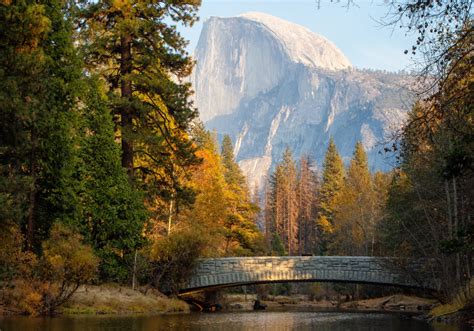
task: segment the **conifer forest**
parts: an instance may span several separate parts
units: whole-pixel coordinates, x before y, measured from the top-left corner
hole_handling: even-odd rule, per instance
[[[324,150],[325,158],[321,165],[307,156],[296,159],[288,147],[259,188],[248,181],[235,158],[232,137],[209,131],[199,119],[199,111],[192,102],[193,88],[188,80],[195,63],[177,26],[192,26],[197,20],[201,0],[131,1],[0,0],[0,306],[12,307],[20,314],[53,315],[83,284],[115,283],[135,289],[153,289],[174,296],[200,258],[262,256],[373,256],[431,260],[426,276],[441,280],[435,297],[446,304],[462,293],[473,303],[472,286],[474,235],[474,80],[473,23],[469,1],[396,1],[396,24],[417,32],[417,44],[406,52],[423,53],[426,62],[415,75],[424,90],[416,94],[407,121],[384,152],[397,158],[393,170],[385,172],[371,170],[362,142],[356,142],[351,160],[342,160],[334,140],[313,149]],[[353,295],[380,295],[370,286],[335,285],[335,290]]]

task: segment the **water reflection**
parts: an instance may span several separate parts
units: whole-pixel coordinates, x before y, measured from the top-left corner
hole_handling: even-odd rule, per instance
[[[209,314],[188,314],[153,316],[128,316],[122,317],[87,316],[48,318],[33,318],[17,317],[0,319],[0,331],[26,330],[31,331],[129,331],[141,330],[145,331],[168,330],[214,330],[218,331],[249,330],[279,330],[283,331],[292,330],[346,331],[350,330],[373,331],[466,331],[471,329],[453,325],[446,325],[442,324],[431,326],[425,323],[398,315],[332,312],[276,312],[267,311],[263,312],[232,312]]]

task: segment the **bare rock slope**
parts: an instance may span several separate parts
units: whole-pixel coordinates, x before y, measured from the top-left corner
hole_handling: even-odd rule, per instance
[[[393,165],[392,160],[381,152],[395,129],[399,128],[406,117],[408,106],[407,77],[398,74],[354,69],[341,51],[329,40],[303,27],[266,14],[258,13],[249,13],[238,17],[223,18],[213,17],[205,22],[195,53],[197,64],[191,80],[196,93],[195,100],[202,119],[208,128],[214,129],[220,134],[229,134],[234,140],[236,157],[252,184],[262,184],[265,176],[274,164],[279,161],[285,148],[290,146],[296,158],[307,153],[321,166],[329,138],[333,136],[340,153],[346,161],[350,159],[356,141],[361,140],[369,155],[371,170],[388,169]]]

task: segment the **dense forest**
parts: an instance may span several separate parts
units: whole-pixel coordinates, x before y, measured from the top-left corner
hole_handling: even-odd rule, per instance
[[[187,43],[178,32],[175,24],[191,25],[197,21],[198,0],[155,1],[19,1],[1,0],[0,9],[0,302],[30,314],[50,314],[71,297],[81,284],[115,282],[133,287],[146,286],[174,294],[199,257],[269,255],[374,255],[431,259],[429,273],[440,278],[440,298],[449,300],[470,281],[472,271],[474,194],[473,163],[474,154],[473,105],[472,27],[468,26],[449,51],[438,89],[414,105],[408,122],[390,152],[398,155],[400,165],[390,173],[370,173],[362,144],[356,144],[352,160],[345,167],[333,142],[316,148],[327,148],[326,159],[320,172],[307,156],[296,162],[288,149],[269,177],[263,196],[251,191],[234,157],[231,138],[227,136],[221,142],[200,123],[190,98],[192,91],[185,79],[192,71],[193,61],[185,50]]]

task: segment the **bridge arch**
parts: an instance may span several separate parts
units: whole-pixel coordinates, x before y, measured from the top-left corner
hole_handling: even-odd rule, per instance
[[[434,290],[433,282],[419,283],[410,273],[394,267],[389,258],[357,256],[291,256],[277,257],[271,256],[269,257],[238,257],[203,259],[199,261],[197,266],[188,281],[180,290],[181,294],[208,289],[265,283],[288,282],[336,282],[359,283],[399,286],[404,287],[416,287]],[[422,264],[411,263],[409,269],[417,271],[422,270]]]

